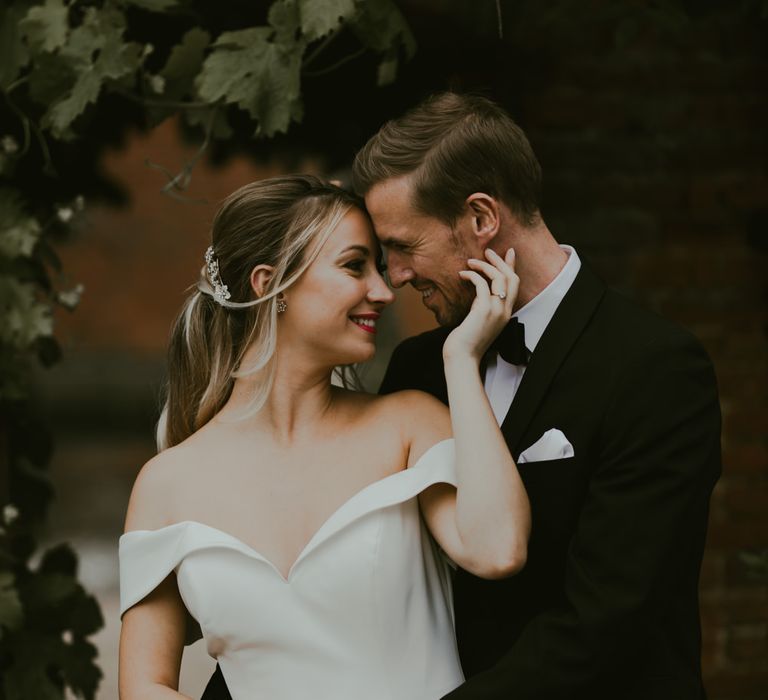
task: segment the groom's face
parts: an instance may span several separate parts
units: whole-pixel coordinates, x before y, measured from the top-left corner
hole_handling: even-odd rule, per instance
[[[366,205],[372,219],[376,233],[386,254],[388,279],[396,289],[408,283],[421,293],[423,303],[435,316],[439,324],[446,326],[458,325],[467,314],[474,298],[474,288],[459,277],[458,272],[467,269],[466,261],[470,257],[482,258],[483,254],[473,237],[463,230],[461,220],[453,228],[441,220],[422,213],[412,206],[411,183],[406,175],[384,181],[373,186],[365,197]]]

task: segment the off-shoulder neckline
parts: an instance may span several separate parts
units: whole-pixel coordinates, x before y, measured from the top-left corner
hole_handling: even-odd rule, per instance
[[[125,532],[120,538],[121,543],[136,536],[162,535],[175,529],[180,530],[196,527],[204,529],[223,537],[236,544],[238,549],[262,561],[271,567],[285,583],[289,583],[296,567],[324,536],[343,515],[372,492],[406,476],[415,474],[417,466],[439,447],[453,441],[453,438],[446,438],[430,446],[411,466],[372,482],[356,492],[335,509],[322,523],[305,544],[285,575],[271,560],[246,542],[235,535],[211,525],[195,520],[183,520],[151,530],[139,529]]]

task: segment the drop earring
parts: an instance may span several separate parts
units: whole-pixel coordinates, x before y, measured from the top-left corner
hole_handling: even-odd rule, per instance
[[[277,313],[284,313],[287,308],[287,304],[282,294],[277,296],[276,307]]]

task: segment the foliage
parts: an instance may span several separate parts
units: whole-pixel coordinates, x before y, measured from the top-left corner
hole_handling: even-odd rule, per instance
[[[229,139],[244,131],[252,138],[273,137],[303,118],[302,80],[329,72],[364,53],[378,56],[377,82],[381,85],[394,81],[400,60],[412,56],[416,43],[393,0],[274,0],[270,3],[209,3],[198,0],[14,0],[0,6],[0,340],[0,471],[6,470],[10,496],[0,534],[0,700],[60,699],[67,688],[80,698],[93,698],[101,675],[94,661],[97,652],[87,638],[103,624],[97,603],[77,581],[75,555],[65,544],[45,553],[37,567],[29,565],[35,550],[34,533],[44,518],[52,493],[46,474],[52,443],[30,400],[30,372],[36,364],[47,366],[57,361],[61,353],[54,337],[53,311],[56,306],[75,309],[83,287],[65,288],[54,243],[67,235],[85,205],[71,157],[84,149],[99,150],[119,136],[124,120],[110,131],[117,110],[147,129],[174,115],[193,129],[202,130],[204,145],[215,139]]]

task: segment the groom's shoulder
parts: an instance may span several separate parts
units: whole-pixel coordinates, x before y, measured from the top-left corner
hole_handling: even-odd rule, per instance
[[[441,361],[442,355],[442,347],[451,329],[441,327],[437,327],[428,331],[412,336],[406,338],[397,345],[393,353],[403,359],[436,360]]]
[[[651,354],[694,354],[705,358],[709,361],[705,348],[695,334],[679,323],[664,316],[646,305],[643,300],[639,300],[613,288],[607,287],[599,311],[596,315],[596,329],[603,338],[605,346],[612,345],[616,353],[629,362],[636,357]]]
[[[385,394],[404,389],[420,389],[445,400],[445,395],[442,356],[442,346],[451,329],[438,328],[407,338],[399,343],[393,352],[380,388],[380,393]]]

